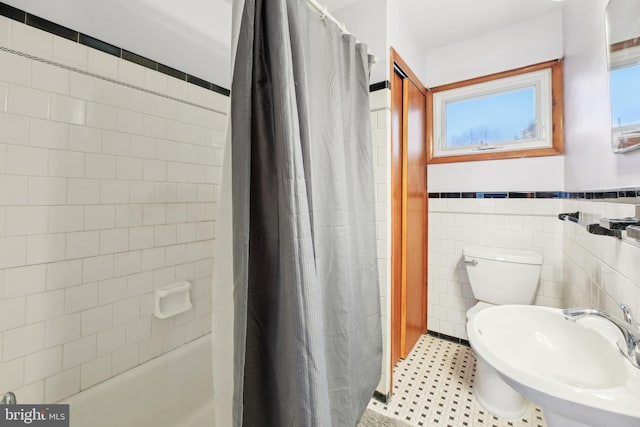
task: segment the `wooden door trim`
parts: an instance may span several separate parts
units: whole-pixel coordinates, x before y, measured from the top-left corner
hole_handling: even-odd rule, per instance
[[[401,71],[416,87],[423,95],[427,96],[428,89],[424,86],[420,80],[392,46],[390,49],[390,75],[393,75],[394,70],[397,66]]]
[[[391,109],[391,117],[394,117],[393,91],[397,89],[393,77],[396,72],[403,77],[403,109],[407,112],[408,104],[408,79],[425,97],[425,102],[430,98],[427,96],[428,90],[394,48],[390,48],[390,79],[392,96]],[[402,201],[403,205],[401,219],[394,214],[393,203],[393,197],[391,197],[391,229],[394,230],[398,220],[402,221],[402,248],[401,259],[405,259],[406,251],[406,214],[407,196],[406,191],[402,191]],[[402,358],[406,357],[405,350],[406,330],[400,325],[394,323],[393,301],[391,301],[390,343],[392,348],[396,335],[400,335],[401,349],[400,354]],[[406,145],[407,147],[407,116],[403,113],[402,146],[402,190],[406,189],[408,178]],[[423,301],[423,334],[427,331],[426,315],[427,311],[427,299],[426,276],[425,278]],[[402,293],[406,293],[406,267],[403,262],[402,269]],[[394,362],[390,356],[390,380],[393,385],[393,372]],[[396,256],[394,258],[393,239],[392,231],[391,254],[392,271]],[[401,315],[406,320],[406,304],[403,300]],[[391,296],[394,297],[393,276],[391,273]],[[428,241],[425,236],[425,253],[428,253]],[[425,214],[424,224],[427,233],[428,220]],[[425,131],[428,130],[426,121],[429,109],[425,115]],[[425,277],[428,268],[427,260],[425,259]],[[393,158],[393,145],[390,148],[392,160]],[[394,132],[392,127],[391,132],[393,144]],[[428,198],[425,202],[428,210]],[[393,128],[393,118],[390,124]],[[425,107],[430,107],[426,103]],[[392,194],[394,188],[392,184]],[[425,148],[427,142],[425,139]]]
[[[399,298],[402,303],[402,296],[397,281],[401,281],[402,250],[398,254],[397,246],[402,241],[401,237],[402,231],[397,229],[402,223],[402,212],[398,212],[398,207],[396,201],[399,192],[402,201],[402,176],[398,177],[397,167],[402,168],[402,160],[404,156],[402,150],[404,145],[402,141],[404,124],[400,123],[400,130],[395,127],[397,115],[402,116],[403,101],[398,104],[396,94],[403,89],[403,80],[401,75],[392,68],[390,77],[391,93],[391,118],[390,165],[391,187],[390,204],[391,218],[390,255],[391,259],[390,290],[390,328],[389,333],[390,351],[389,382],[393,385],[393,370],[395,362],[402,357],[402,342],[401,307],[397,307]],[[398,242],[398,230],[400,234],[400,242]],[[396,157],[396,150],[400,151]],[[393,387],[389,392],[392,393]]]
[[[408,116],[406,112],[408,109],[408,88],[409,80],[406,78],[402,80],[403,102],[402,129],[402,181],[401,185],[402,203],[401,226],[402,226],[401,237],[402,244],[401,255],[401,260],[405,260],[407,253],[406,237],[407,235],[407,200],[408,178],[408,156],[407,152],[408,138],[407,132],[408,126]],[[401,358],[405,358],[407,354],[406,349],[406,328],[402,327],[406,322],[406,298],[403,297],[406,295],[406,282],[407,272],[406,263],[401,261],[401,293],[402,297],[401,306],[401,323],[400,334]]]

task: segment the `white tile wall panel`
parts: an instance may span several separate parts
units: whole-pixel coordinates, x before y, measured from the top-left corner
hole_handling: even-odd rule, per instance
[[[6,382],[2,386],[2,390],[6,391],[10,391],[20,387],[24,384],[23,380],[24,370],[24,359],[15,359],[4,363],[0,363],[0,375]]]
[[[118,75],[118,69],[119,59],[109,54],[92,49],[88,49],[88,64],[87,71],[110,78],[117,79]]]
[[[79,366],[74,368],[70,369],[49,377],[45,380],[44,395],[45,403],[54,403],[80,391],[80,370]]]
[[[3,130],[0,133],[0,142],[4,143],[26,145],[29,143],[29,118],[27,117],[0,112],[0,128]]]
[[[28,181],[29,189],[29,196],[28,198],[29,204],[48,205],[58,205],[65,204],[67,199],[67,180],[63,178],[53,177],[30,176]]]
[[[127,279],[125,276],[116,278],[100,281],[98,285],[98,297],[99,305],[104,305],[123,300],[127,298]]]
[[[565,307],[582,306],[603,309],[616,316],[620,315],[618,305],[625,302],[637,316],[640,311],[640,247],[625,241],[608,237],[588,234],[584,228],[572,223],[563,223],[564,234],[563,247],[563,271],[566,283],[564,291]],[[569,200],[565,209],[583,212],[595,218],[604,217],[629,217],[635,214],[633,205],[598,202]]]
[[[44,402],[44,380],[40,380],[24,386],[17,389],[15,389],[15,394],[20,396],[26,402]]]
[[[0,79],[4,82],[13,83],[24,86],[28,86],[30,81],[31,71],[31,64],[33,63],[26,58],[14,55],[8,52],[0,51],[0,62],[4,65],[0,69]]]
[[[54,36],[50,34],[22,24],[12,20],[11,25],[11,48],[15,50],[45,59],[52,59],[53,41]]]
[[[4,288],[4,298],[11,298],[38,293],[45,290],[45,285],[46,265],[35,265],[33,266],[23,266],[15,268],[5,269],[4,274],[5,285]],[[20,250],[20,247],[14,245],[14,250]],[[0,256],[0,260],[6,257]],[[26,264],[26,257],[23,263]]]
[[[100,235],[98,231],[87,231],[83,232],[67,233],[66,259],[73,259],[97,256],[100,252],[99,249]]]
[[[25,311],[26,304],[25,297],[5,299],[0,302],[0,331],[3,331],[13,329],[25,325],[25,317],[26,309]]]
[[[11,42],[11,21],[6,19],[2,19],[4,20],[0,20],[0,45],[2,46],[9,47]]]
[[[7,90],[6,112],[30,117],[46,119],[49,114],[49,94],[44,91],[38,90],[28,87],[10,84]]]
[[[81,332],[83,336],[94,334],[111,328],[113,322],[112,317],[113,311],[111,305],[105,305],[86,310],[82,312],[81,327]]]
[[[59,177],[80,178],[84,176],[85,167],[84,162],[85,158],[82,152],[56,150],[49,150],[49,176]]]
[[[139,343],[135,343],[121,349],[117,350],[112,353],[112,369],[114,375],[123,372],[136,366],[139,362]]]
[[[25,383],[29,384],[58,373],[62,371],[62,346],[57,346],[39,352],[30,354],[24,358],[25,367]]]
[[[140,342],[140,363],[144,363],[144,362],[154,358],[162,354],[163,350],[163,335],[154,335]]]
[[[0,381],[35,401],[53,402],[91,386],[211,331],[211,283],[214,224],[221,159],[221,146],[227,118],[228,98],[89,48],[0,17],[0,44],[115,81],[77,72],[0,50],[0,189],[0,356]],[[184,279],[193,280],[194,311],[165,322],[152,320],[152,289]],[[4,364],[9,362],[19,381],[11,382]],[[178,100],[162,97],[166,92]]]
[[[103,85],[103,90],[102,103],[117,108],[119,113],[124,110],[131,110],[132,106],[132,92],[129,87],[113,82],[105,81]]]
[[[124,252],[128,251],[129,245],[129,234],[128,229],[121,228],[104,230],[100,231],[100,254],[102,255],[114,253]]]
[[[56,291],[52,291],[30,295],[26,297],[26,323],[29,324],[44,321],[64,315],[65,293],[62,289]]]
[[[122,324],[101,332],[97,334],[97,355],[100,356],[111,353],[125,346],[126,329],[124,324]]]
[[[46,289],[51,290],[60,289],[80,284],[82,281],[82,260],[79,259],[46,264]]]
[[[70,71],[56,66],[45,63],[34,61],[31,67],[31,87],[45,91],[49,93],[56,93],[66,95],[69,93],[69,77]]]
[[[81,313],[76,313],[74,314],[55,318],[45,322],[45,347],[49,348],[75,340],[81,336]]]
[[[45,323],[42,322],[20,327],[3,332],[3,360],[7,361],[39,351],[44,348],[44,343]]]
[[[123,156],[129,156],[131,151],[131,134],[118,131],[101,130],[102,140],[102,153],[107,154]]]
[[[108,354],[93,360],[86,363],[81,366],[81,381],[80,388],[83,390],[94,385],[111,377],[112,373],[111,369],[112,365],[111,354]]]
[[[8,206],[5,213],[6,219],[6,226],[8,231],[5,235],[12,236],[17,236],[33,234],[43,234],[47,232],[47,224],[49,207],[45,206]]]
[[[98,287],[96,282],[78,286],[65,289],[65,310],[66,314],[70,314],[84,311],[97,306],[98,300]]]
[[[54,62],[62,63],[81,70],[86,70],[87,67],[88,47],[66,39],[58,37],[53,37],[53,50],[52,58]]]
[[[144,69],[136,64],[126,60],[118,61],[118,77],[119,81],[140,87],[144,86]]]
[[[69,132],[69,125],[65,123],[56,122],[48,120],[32,118],[30,121],[29,140],[30,145],[39,147],[64,150],[68,148]]]

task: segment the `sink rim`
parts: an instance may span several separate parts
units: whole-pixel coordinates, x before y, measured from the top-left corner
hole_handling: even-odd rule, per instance
[[[505,343],[504,349],[492,349],[485,345],[482,335],[478,332],[482,327],[482,322],[487,316],[504,315],[508,313],[510,317],[516,313],[524,314],[528,311],[548,312],[551,316],[561,316],[563,321],[570,321],[565,320],[561,309],[540,306],[524,305],[501,305],[488,308],[478,313],[470,319],[467,328],[470,343],[476,353],[487,361],[500,374],[528,388],[555,398],[613,413],[640,418],[640,370],[634,367],[630,363],[623,355],[619,354],[626,378],[621,384],[611,387],[589,388],[563,382],[545,375],[535,375],[533,370],[523,369],[513,365],[499,355],[500,351],[513,346],[513,343]],[[582,321],[575,322],[583,327],[594,330],[602,335],[605,341],[617,351],[616,344],[610,337],[610,329],[607,322],[587,322],[593,319],[584,319],[590,326],[586,326]]]

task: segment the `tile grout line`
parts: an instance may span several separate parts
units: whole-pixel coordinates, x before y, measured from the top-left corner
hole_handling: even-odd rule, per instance
[[[0,51],[2,51],[36,61],[50,65],[80,74],[123,86],[132,89],[140,91],[174,101],[224,115],[229,114],[222,111],[189,101],[178,98],[128,83],[102,75],[94,73],[46,59],[42,58],[22,52],[2,46],[0,46]]]

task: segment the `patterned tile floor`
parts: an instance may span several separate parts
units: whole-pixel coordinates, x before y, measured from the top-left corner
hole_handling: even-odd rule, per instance
[[[402,420],[411,426],[475,427],[479,426],[496,427],[547,427],[540,408],[532,406],[521,420],[508,420],[497,417],[485,410],[476,400],[472,390],[475,371],[475,356],[472,350],[468,347],[430,336],[424,334],[406,359],[399,362],[394,369],[394,395],[386,405],[373,398],[369,404],[369,408],[390,417]]]

